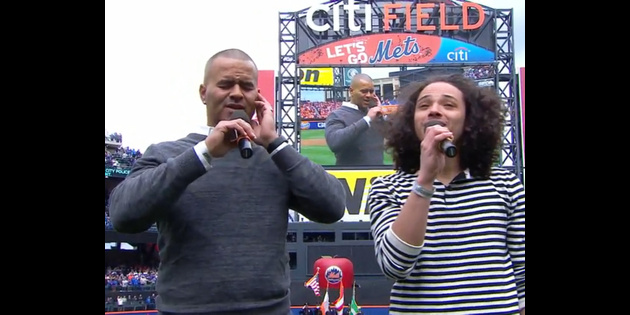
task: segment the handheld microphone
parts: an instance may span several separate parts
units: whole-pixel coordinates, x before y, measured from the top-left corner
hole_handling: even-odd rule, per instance
[[[244,136],[239,137],[237,130],[233,130],[233,135],[230,136],[230,140],[238,142],[238,147],[242,158],[247,159],[253,155],[253,151],[252,147],[251,142],[248,137]],[[230,120],[241,119],[250,124],[250,119],[248,115],[242,110],[235,110],[230,117]]]
[[[457,154],[457,150],[456,146],[452,143],[453,138],[449,138],[444,140],[440,143],[440,147],[447,157],[454,158]],[[425,129],[431,126],[438,125],[443,126],[445,125],[441,122],[436,120],[428,121],[425,125]]]

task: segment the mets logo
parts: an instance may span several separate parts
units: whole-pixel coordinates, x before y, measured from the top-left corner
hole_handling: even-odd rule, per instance
[[[343,276],[340,268],[336,266],[331,266],[326,269],[325,276],[326,279],[329,283],[334,284],[341,282]]]
[[[346,75],[347,73],[347,78],[350,80],[356,75],[360,72],[358,70],[354,68],[351,68],[347,70]]]

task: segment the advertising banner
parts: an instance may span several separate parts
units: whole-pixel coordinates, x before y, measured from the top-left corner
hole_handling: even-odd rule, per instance
[[[299,71],[300,85],[321,86],[334,86],[334,75],[333,68],[300,68]]]
[[[328,172],[336,177],[342,184],[344,188],[346,196],[346,210],[342,220],[346,222],[363,220],[365,222],[370,220],[369,211],[367,208],[367,196],[373,180],[378,176],[392,174],[394,170],[328,170]],[[305,217],[302,221],[308,221]]]
[[[382,105],[381,107],[384,115],[388,115],[393,113],[397,111],[398,107],[398,105]]]
[[[361,68],[343,68],[343,73],[344,81],[343,86],[350,86],[351,84],[352,78],[357,74],[361,73]]]
[[[351,65],[355,64],[374,65],[424,64],[447,63],[488,62],[494,62],[494,52],[488,50],[469,43],[449,38],[431,35],[407,33],[383,33],[352,37],[312,48],[300,54],[298,63],[304,65]]]
[[[494,80],[492,79],[482,79],[480,80],[476,80],[477,85],[481,87],[494,87]]]
[[[325,122],[323,121],[302,121],[301,124],[301,130],[321,130],[325,129]]]

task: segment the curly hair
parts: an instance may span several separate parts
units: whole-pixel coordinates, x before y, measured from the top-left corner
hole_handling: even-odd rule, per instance
[[[479,87],[474,81],[459,74],[434,76],[422,82],[410,84],[406,89],[407,93],[401,92],[402,99],[407,100],[400,105],[397,112],[388,119],[388,131],[386,137],[386,149],[393,155],[394,168],[409,173],[414,173],[420,168],[420,141],[416,134],[414,126],[414,117],[417,98],[425,87],[432,83],[443,82],[451,84],[462,92],[466,110],[465,119],[462,136],[456,142],[460,157],[460,168],[470,170],[471,175],[484,178],[488,177],[494,162],[498,160],[505,120],[506,108],[494,89]]]

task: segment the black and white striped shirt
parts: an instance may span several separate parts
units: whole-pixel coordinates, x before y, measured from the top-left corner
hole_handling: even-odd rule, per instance
[[[436,180],[434,184],[435,192],[431,200],[424,243],[420,246],[413,246],[401,240],[390,228],[410,194],[416,175],[398,171],[392,174],[376,178],[372,184],[368,197],[371,221],[371,229],[375,242],[376,259],[384,275],[396,281],[391,291],[390,304],[390,314],[414,313],[419,314],[518,314],[520,308],[525,307],[525,194],[523,185],[514,173],[500,168],[493,168],[489,179],[472,178],[466,170],[446,186]]]

